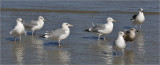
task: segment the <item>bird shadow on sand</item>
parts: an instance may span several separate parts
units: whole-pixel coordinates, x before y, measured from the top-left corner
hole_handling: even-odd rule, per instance
[[[15,41],[15,38],[7,38],[4,40],[11,41]],[[17,37],[16,40],[16,41],[20,41]]]
[[[81,38],[89,39],[93,39],[97,40],[99,38],[97,37],[91,36],[93,37],[83,37]],[[102,36],[100,39],[103,40]]]
[[[27,32],[27,35],[32,35],[32,32]],[[33,35],[37,34],[35,33],[34,31]]]
[[[43,44],[45,45],[43,46],[58,46],[58,43],[56,42],[48,42]]]

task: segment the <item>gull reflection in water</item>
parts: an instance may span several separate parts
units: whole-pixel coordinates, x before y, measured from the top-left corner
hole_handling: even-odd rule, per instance
[[[70,65],[70,53],[68,51],[62,50],[59,48],[58,47],[58,52],[57,52],[59,56],[57,57],[59,58],[61,63],[65,65]]]
[[[125,65],[125,61],[124,56],[115,56],[114,59],[114,63],[113,61],[114,65]]]
[[[70,65],[70,52],[67,51],[67,49],[66,51],[64,47],[58,48],[60,47],[53,46],[49,46],[51,47],[47,49],[49,50],[46,50],[47,55],[48,53],[47,58],[47,63],[50,65],[50,64],[55,65]]]
[[[23,44],[19,43],[17,45],[16,44],[14,48],[16,57],[17,63],[19,65],[24,65],[24,48]]]
[[[137,49],[136,51],[137,51],[138,58],[142,60],[144,59],[144,52],[145,54],[144,45],[144,39],[142,31],[140,30],[137,34],[137,40],[136,38],[137,47],[136,45]],[[142,62],[141,60],[140,63]]]
[[[125,60],[127,64],[128,65],[134,65],[134,63],[135,55],[133,50],[126,50],[124,56],[125,56]]]
[[[120,56],[115,56],[114,59],[114,63],[113,61],[114,65],[134,65],[135,63],[134,64],[135,56],[134,51],[132,50],[125,50],[124,55]]]
[[[113,64],[113,57],[112,50],[113,52],[112,45],[108,43],[105,42],[107,41],[98,41],[98,47],[101,52],[100,53],[106,64],[106,65],[110,65]]]
[[[34,48],[35,48],[34,51],[34,53],[36,57],[35,61],[39,62],[37,63],[39,64],[43,64],[41,63],[45,62],[45,51],[43,45],[44,41],[37,38],[32,37],[31,40],[32,38],[31,43],[32,43]]]

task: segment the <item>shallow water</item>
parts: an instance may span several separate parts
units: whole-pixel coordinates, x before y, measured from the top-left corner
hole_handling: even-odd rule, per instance
[[[159,61],[159,5],[158,1],[44,1],[2,1],[1,16],[1,64],[7,65],[11,64],[26,65],[34,64],[49,65],[57,64],[64,65],[78,64],[85,65],[83,64],[108,65],[132,65],[138,64],[142,65],[147,64],[156,64],[158,65]],[[137,38],[133,42],[129,42],[126,47],[124,55],[120,53],[116,56],[113,52],[112,46],[114,41],[117,37],[117,32],[123,30],[128,29],[134,26],[129,19],[131,18],[133,14],[136,14],[139,8],[143,8],[146,19],[145,23],[143,23],[142,27],[137,34]],[[37,31],[38,35],[33,37],[31,35],[23,36],[21,42],[17,42],[15,43],[12,35],[9,35],[10,30],[16,25],[16,18],[21,17],[26,23],[32,20],[36,20],[39,15],[44,17],[46,21],[44,26],[41,30]],[[54,29],[60,28],[63,21],[74,25],[74,27],[71,27],[71,32],[68,38],[62,41],[62,46],[64,47],[58,48],[58,44],[57,41],[47,40],[38,37],[47,31],[50,31]],[[98,42],[97,39],[97,35],[83,31],[87,28],[92,26],[92,22],[95,24],[102,24],[106,22],[106,17],[111,17],[117,21],[114,25],[114,28],[111,34],[106,35],[107,41],[102,40]],[[29,34],[32,32],[27,30]]]

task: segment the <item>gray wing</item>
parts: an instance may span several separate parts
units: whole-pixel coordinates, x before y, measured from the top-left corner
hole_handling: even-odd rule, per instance
[[[32,21],[26,24],[25,25],[26,28],[31,28],[38,25],[38,22],[36,21]]]
[[[132,19],[136,19],[137,15],[133,15],[132,18]]]
[[[93,27],[91,29],[92,32],[99,32],[97,31],[105,29],[105,24],[100,24],[96,25]]]
[[[133,18],[129,20],[133,20],[136,19],[137,15],[133,15],[132,17]]]
[[[57,29],[51,32],[49,36],[51,38],[59,38],[61,36],[59,35],[65,34],[65,30],[61,28],[62,29]]]

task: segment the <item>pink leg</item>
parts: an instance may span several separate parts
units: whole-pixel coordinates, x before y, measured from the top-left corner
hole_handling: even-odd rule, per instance
[[[59,43],[58,47],[60,47],[60,40],[57,42]]]
[[[34,32],[35,31],[32,31],[32,37]]]
[[[21,42],[21,35],[19,38]]]
[[[15,41],[16,43],[16,37],[14,37]]]
[[[106,40],[105,36],[104,39],[105,40]]]
[[[98,35],[98,40],[100,40],[100,38],[101,34]]]

